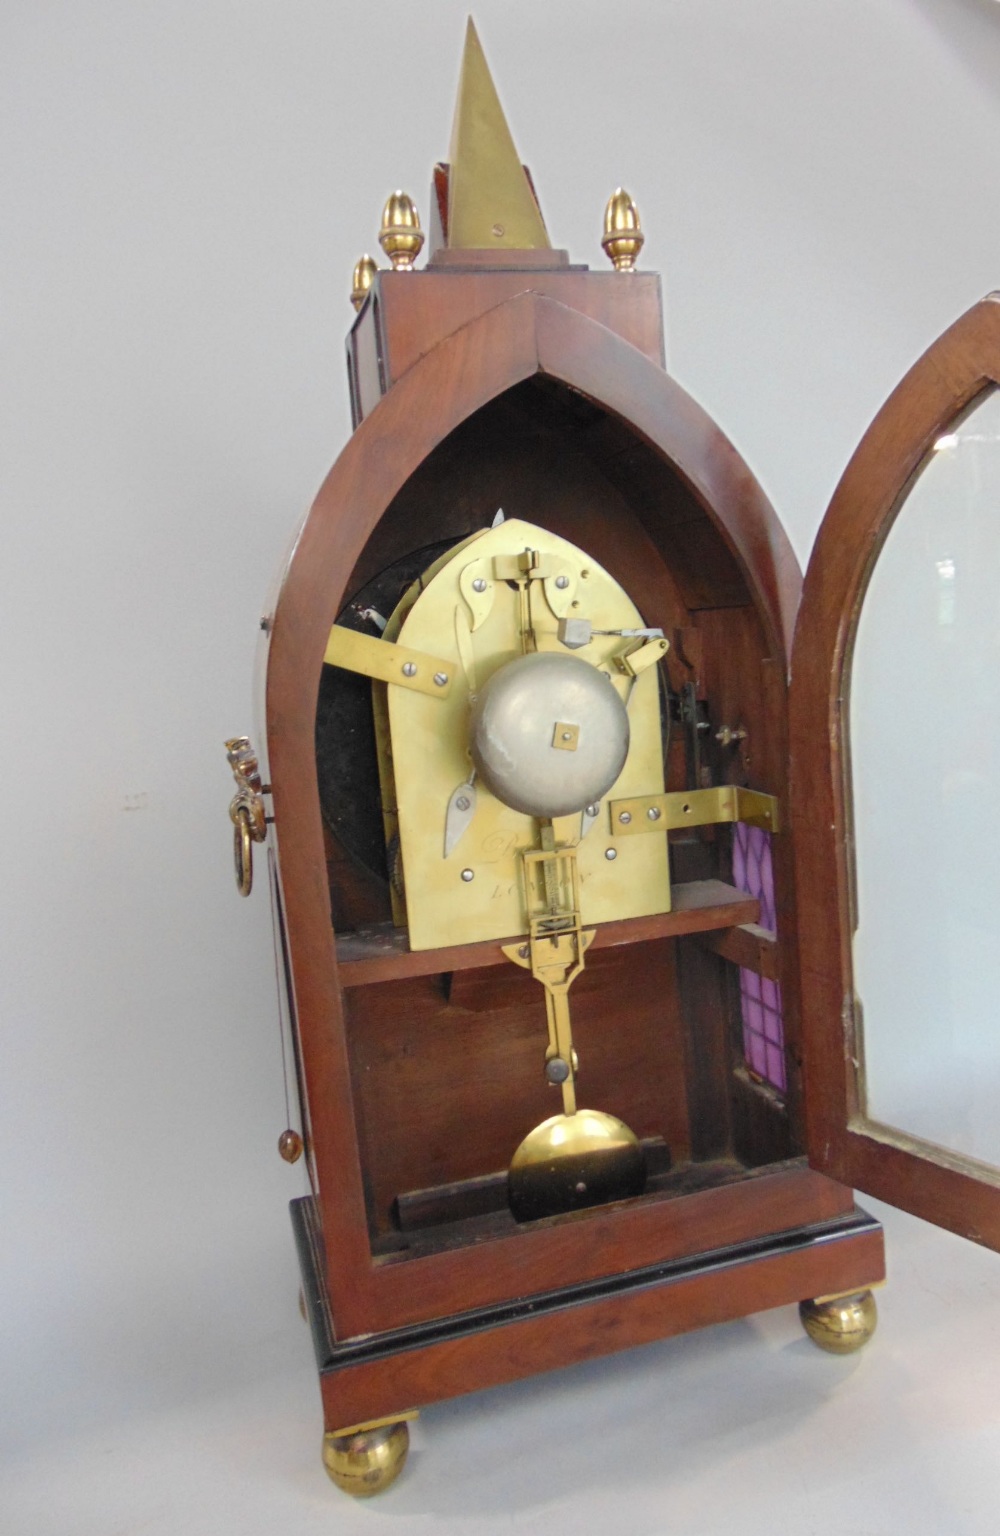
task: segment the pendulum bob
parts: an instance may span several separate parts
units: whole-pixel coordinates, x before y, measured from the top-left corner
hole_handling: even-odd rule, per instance
[[[525,1137],[513,1155],[508,1174],[508,1198],[511,1211],[517,1221],[523,1222],[642,1195],[646,1180],[645,1154],[635,1134],[617,1117],[597,1110],[581,1109],[570,1115],[560,1113],[539,1124]]]

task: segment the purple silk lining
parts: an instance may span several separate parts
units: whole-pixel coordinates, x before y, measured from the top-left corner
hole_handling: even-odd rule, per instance
[[[745,1059],[750,1070],[782,1093],[786,1087],[782,1007],[780,985],[742,967],[739,973]],[[774,885],[770,834],[762,828],[736,822],[733,841],[733,878],[735,886],[760,900],[760,925],[773,932],[776,928]]]

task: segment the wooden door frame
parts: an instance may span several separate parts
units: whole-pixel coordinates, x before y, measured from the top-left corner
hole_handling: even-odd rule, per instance
[[[849,743],[850,667],[861,608],[873,568],[894,521],[937,438],[990,386],[1000,383],[1000,293],[980,301],[945,332],[914,365],[883,406],[852,457],[825,515],[807,571],[794,643],[790,700],[790,801],[796,868],[807,1145],[812,1166],[851,1186],[991,1247],[1000,1248],[1000,1190],[959,1167],[960,1159],[940,1151],[931,1157],[860,1127],[852,953],[854,876]]]

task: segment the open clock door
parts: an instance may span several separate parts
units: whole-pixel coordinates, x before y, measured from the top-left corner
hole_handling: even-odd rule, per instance
[[[863,438],[832,500],[809,565],[794,645],[791,697],[791,804],[798,895],[802,1033],[808,1151],[813,1165],[841,1181],[995,1249],[1000,1249],[1000,429],[1000,299],[999,293],[977,304],[938,340],[903,379]]]

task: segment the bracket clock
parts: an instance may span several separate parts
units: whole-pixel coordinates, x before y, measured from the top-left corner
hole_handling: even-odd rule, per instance
[[[410,1419],[421,1405],[765,1308],[798,1302],[809,1335],[832,1351],[859,1347],[876,1325],[871,1290],[883,1277],[882,1228],[853,1203],[855,1186],[998,1248],[1000,1215],[986,1116],[934,1089],[957,1059],[973,1061],[979,891],[971,890],[906,950],[898,936],[943,878],[957,830],[922,836],[897,788],[914,774],[912,719],[949,695],[966,717],[993,641],[977,652],[968,629],[988,612],[988,556],[972,501],[996,485],[1000,303],[986,299],[948,332],[902,382],[860,445],[826,516],[804,586],[777,516],[731,443],[664,369],[660,279],[635,268],[644,238],[634,202],[620,189],[608,203],[603,244],[612,268],[594,272],[552,248],[533,185],[516,152],[470,21],[449,163],[434,168],[427,246],[412,200],[398,192],[386,204],[380,240],[390,266],[358,262],[347,364],[355,429],[300,530],[267,630],[266,711],[258,754],[245,737],[227,743],[239,787],[231,808],[239,889],[250,891],[254,843],[267,843],[288,1044],[301,1114],[279,1140],[289,1161],[304,1153],[312,1192],[291,1207],[322,1390],[326,1469],[349,1493],[377,1493],[401,1470]],[[988,754],[971,724],[958,757],[939,750],[944,808],[924,825],[967,817]],[[943,1023],[949,975],[958,978],[960,1027]],[[883,616],[908,612],[901,645]]]

